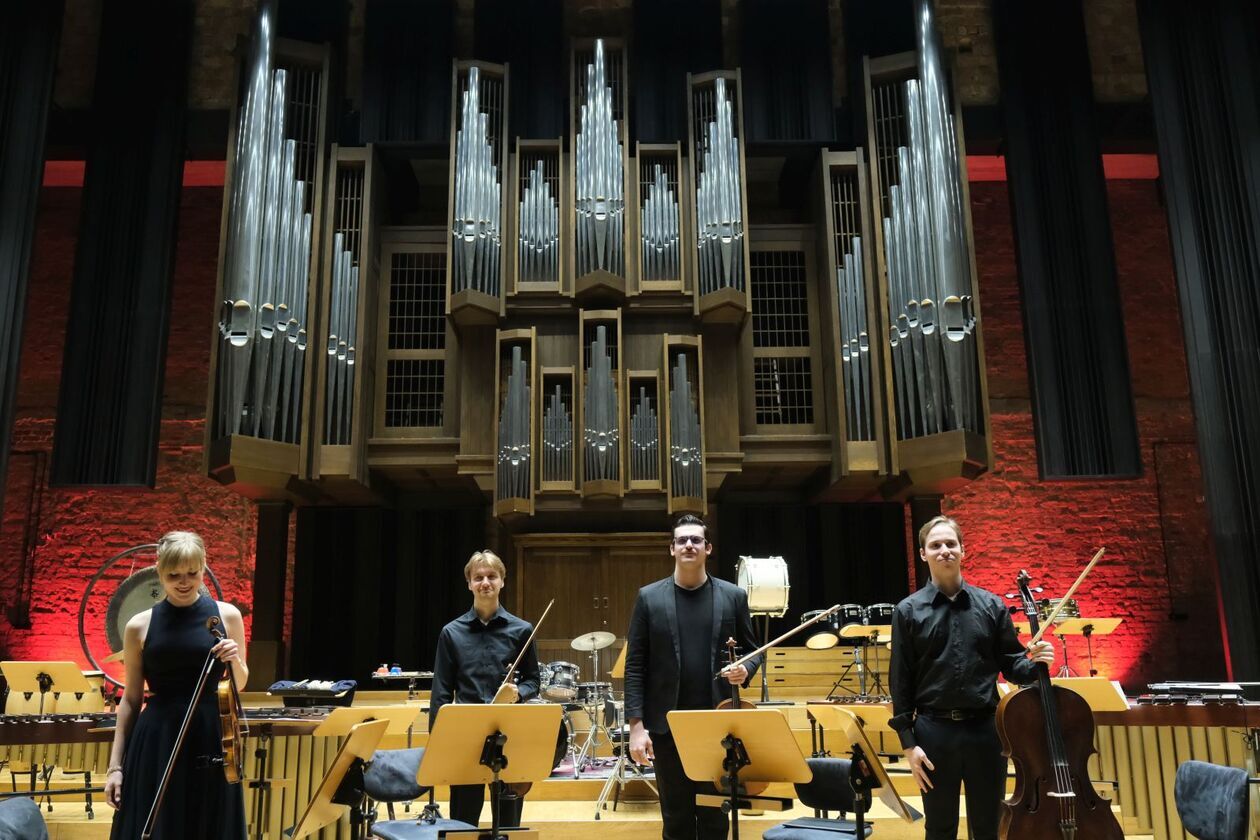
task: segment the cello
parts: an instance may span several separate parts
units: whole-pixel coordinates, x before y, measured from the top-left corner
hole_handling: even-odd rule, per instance
[[[1037,662],[1037,682],[1003,696],[996,711],[996,726],[1003,745],[1003,753],[1015,764],[1016,780],[1013,797],[1003,802],[999,837],[1026,840],[1075,840],[1077,836],[1091,840],[1123,840],[1123,831],[1108,802],[1099,798],[1088,776],[1087,761],[1094,752],[1094,713],[1081,695],[1065,687],[1052,685],[1047,664]],[[1020,599],[1035,639],[1040,638],[1037,610],[1029,585],[1030,576],[1022,569],[1017,578]]]

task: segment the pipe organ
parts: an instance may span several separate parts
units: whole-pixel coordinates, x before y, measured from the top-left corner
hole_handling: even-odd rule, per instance
[[[313,85],[288,82],[264,12],[244,71],[225,196],[218,329],[207,429],[207,470],[246,495],[307,503],[388,504],[398,492],[487,500],[505,521],[582,511],[706,511],[715,494],[731,491],[808,493],[819,500],[891,499],[952,489],[991,464],[982,342],[960,117],[927,2],[920,2],[916,52],[865,61],[866,143],[855,150],[820,149],[812,176],[787,181],[780,152],[746,145],[739,69],[686,76],[687,135],[668,142],[634,142],[627,116],[627,49],[616,37],[575,41],[569,51],[568,132],[559,138],[520,137],[509,123],[510,67],[478,61],[452,62],[448,159],[435,162],[431,148],[326,146],[327,108],[293,106]],[[796,190],[760,218],[790,219],[784,224],[750,223],[750,209],[788,184]],[[796,217],[785,216],[784,201],[800,200]]]

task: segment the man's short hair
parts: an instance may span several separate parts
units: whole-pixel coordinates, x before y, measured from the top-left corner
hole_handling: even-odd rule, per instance
[[[506,579],[506,570],[504,564],[497,554],[487,548],[472,554],[464,569],[464,576],[467,582],[471,582],[472,572],[479,567],[488,567],[494,570],[501,579]]]
[[[157,569],[160,576],[184,570],[200,570],[205,568],[205,548],[202,538],[195,533],[188,531],[172,531],[159,538],[157,552]]]
[[[957,521],[951,517],[943,515],[937,515],[924,524],[919,530],[918,536],[921,549],[926,547],[926,540],[928,535],[935,526],[942,524],[949,525],[955,532],[960,548],[964,544],[962,531]]]
[[[673,526],[673,532],[676,532],[679,527],[694,525],[698,525],[703,529],[705,537],[707,541],[707,523],[700,517],[686,512],[678,517]]]

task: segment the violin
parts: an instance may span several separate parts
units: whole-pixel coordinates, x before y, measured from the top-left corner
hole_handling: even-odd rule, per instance
[[[1087,763],[1094,751],[1094,722],[1092,710],[1081,695],[1065,687],[1052,685],[1047,664],[1037,662],[1037,682],[1006,695],[997,706],[996,724],[1005,755],[1013,761],[1017,777],[1013,796],[1004,802],[999,837],[1018,837],[1022,840],[1074,840],[1078,837],[1102,840],[1123,840],[1123,831],[1109,804],[1098,796],[1088,776]],[[1027,572],[1022,570],[1017,579],[1022,606],[1036,639],[1041,632]]]
[[[226,676],[217,683],[216,694],[219,714],[223,763],[226,780],[231,784],[240,783],[244,776],[244,740],[248,730],[245,724],[240,695],[229,663],[226,672]],[[218,628],[216,620],[215,625],[209,628],[211,633],[218,641],[226,637]]]
[[[741,699],[739,686],[734,683],[729,683],[730,697],[720,702],[716,708],[721,709],[755,709],[756,705],[749,701]],[[765,791],[768,786],[767,782],[742,782],[741,786],[745,789],[746,796],[756,796]],[[727,651],[727,659],[726,668],[732,667],[737,664],[737,641],[733,638],[729,638],[725,644]]]

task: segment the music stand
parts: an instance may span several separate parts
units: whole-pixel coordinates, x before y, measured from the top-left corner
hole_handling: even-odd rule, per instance
[[[422,712],[418,706],[398,705],[389,706],[367,706],[339,707],[332,709],[328,715],[312,732],[312,736],[331,737],[345,736],[356,724],[371,721],[384,721],[388,724],[386,735],[405,735]]]
[[[440,709],[434,721],[425,753],[417,773],[417,781],[420,786],[455,785],[490,785],[492,824],[489,840],[505,838],[504,831],[514,831],[517,838],[536,836],[536,832],[522,828],[500,828],[501,799],[508,783],[536,783],[550,777],[556,736],[561,724],[562,707],[558,704],[513,704],[509,705],[447,704]],[[452,831],[445,834],[447,840],[486,838],[484,833]]]
[[[358,723],[349,728],[348,736],[339,749],[332,764],[298,822],[285,833],[294,840],[310,835],[340,819],[344,809],[349,807],[351,812],[351,838],[359,838],[364,820],[362,805],[365,795],[363,784],[363,765],[370,760],[390,724],[385,719]]]
[[[826,730],[833,731],[848,743],[851,756],[850,782],[855,794],[855,837],[863,838],[865,830],[865,795],[867,791],[876,792],[882,802],[905,821],[913,822],[922,816],[901,799],[897,793],[889,776],[879,760],[878,753],[855,715],[843,707],[828,705],[811,705],[808,713]]]
[[[791,807],[792,799],[784,797],[748,796],[741,786],[747,782],[809,782],[813,777],[783,713],[772,709],[743,709],[739,710],[676,710],[667,713],[667,719],[686,775],[694,781],[715,783],[722,795],[700,794],[696,796],[697,805],[718,805],[731,816],[732,839],[739,839],[738,812],[740,808],[785,811]]]
[[[1055,634],[1059,636],[1063,645],[1064,663],[1058,675],[1060,677],[1076,676],[1067,663],[1067,635],[1080,635],[1086,639],[1090,677],[1097,677],[1098,673],[1094,666],[1092,654],[1092,635],[1107,635],[1113,633],[1122,622],[1120,618],[1077,618],[1059,619],[1054,628]]]

